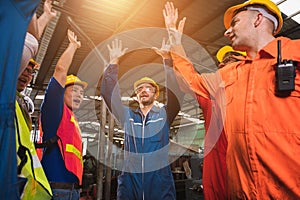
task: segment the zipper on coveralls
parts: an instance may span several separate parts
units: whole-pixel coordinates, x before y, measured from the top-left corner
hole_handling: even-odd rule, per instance
[[[145,135],[144,131],[146,118],[147,115],[144,117],[142,114],[143,118],[142,133],[142,152],[143,150],[142,155],[142,182],[143,188],[142,186],[143,190],[143,200],[144,200],[144,133]]]

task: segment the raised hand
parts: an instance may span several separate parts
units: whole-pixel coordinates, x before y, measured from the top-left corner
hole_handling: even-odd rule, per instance
[[[179,22],[178,29],[176,26],[178,18],[178,9],[173,6],[175,5],[171,2],[167,2],[165,5],[165,9],[163,10],[163,14],[165,22],[166,27],[168,31],[169,35],[170,44],[173,45],[181,44],[181,40],[183,32],[184,24],[185,26],[186,17],[185,17]]]
[[[183,31],[183,29],[185,24],[186,18],[185,16],[182,20],[180,20],[178,27],[178,29],[174,28],[172,28],[168,29],[169,38],[171,46],[172,45],[177,45],[181,44],[181,42]]]
[[[119,60],[120,57],[123,56],[128,49],[129,48],[124,48],[122,51],[122,41],[118,39],[116,39],[112,41],[112,46],[108,45],[107,46],[109,51],[110,57],[110,64],[118,64]]]
[[[177,7],[175,10],[173,2],[167,2],[165,5],[165,9],[163,10],[163,14],[165,22],[166,28],[169,29],[176,29],[176,26],[178,18],[178,11]]]
[[[75,46],[76,48],[80,48],[81,46],[81,42],[77,40],[77,35],[74,35],[76,34],[72,31],[68,29],[68,37],[70,44]]]
[[[50,19],[56,16],[57,15],[57,11],[53,10],[52,9],[52,0],[46,0],[44,4],[43,10],[44,8],[44,13],[47,14],[47,15]]]
[[[170,51],[170,47],[171,47],[169,43],[166,43],[165,38],[163,38],[162,45],[160,49],[159,49],[156,47],[152,47],[153,50],[164,59],[169,59],[171,58]]]

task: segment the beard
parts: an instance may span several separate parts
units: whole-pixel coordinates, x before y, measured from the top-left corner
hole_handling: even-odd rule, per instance
[[[139,104],[142,104],[144,106],[148,106],[153,104],[154,102],[154,98],[150,97],[141,97],[139,101]]]

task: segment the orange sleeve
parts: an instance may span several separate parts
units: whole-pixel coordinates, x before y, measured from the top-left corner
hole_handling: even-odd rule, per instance
[[[173,65],[174,69],[178,72],[184,80],[184,81],[190,88],[196,94],[208,99],[210,98],[210,95],[208,91],[206,81],[204,81],[203,77],[196,71],[195,70],[192,63],[185,57],[181,45],[180,46],[176,46],[172,48],[171,54],[173,61]],[[184,56],[179,56],[182,55]]]

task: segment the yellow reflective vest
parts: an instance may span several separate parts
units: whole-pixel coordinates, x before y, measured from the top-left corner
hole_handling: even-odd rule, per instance
[[[26,162],[21,169],[19,176],[27,178],[27,182],[21,195],[21,200],[44,200],[51,199],[52,193],[49,183],[44,172],[39,159],[36,153],[36,151],[33,143],[30,139],[30,131],[25,120],[20,107],[16,101],[16,135],[17,153],[21,146],[25,150]],[[21,163],[21,158],[18,155],[18,167]]]

